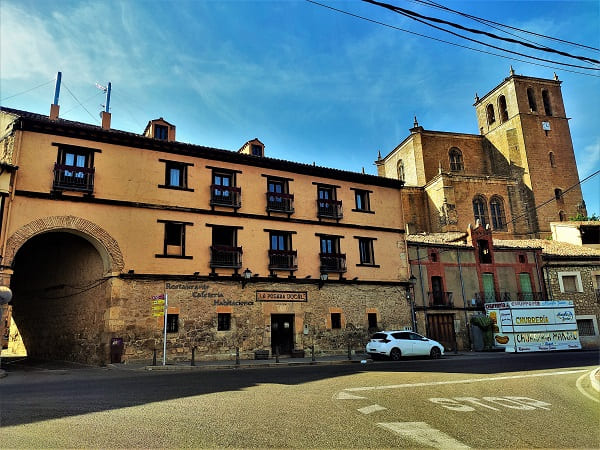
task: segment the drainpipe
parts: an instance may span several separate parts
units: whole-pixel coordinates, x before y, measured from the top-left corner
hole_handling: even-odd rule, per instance
[[[472,343],[470,333],[470,329],[468,320],[467,307],[467,300],[465,294],[464,282],[461,263],[460,258],[460,249],[457,249],[457,261],[459,269],[459,275],[461,286],[461,290],[463,301],[463,308],[465,319],[465,327],[467,331],[467,336],[469,344],[472,351]]]
[[[542,285],[542,281],[541,278],[544,277],[545,277],[543,273],[540,273],[540,270],[538,262],[538,256],[539,256],[536,252],[535,254],[535,258],[536,270],[538,278],[538,286],[542,294],[544,293],[544,289]]]
[[[420,248],[418,244],[417,247],[417,257],[419,273],[419,282],[420,284],[423,301],[424,311],[424,319],[425,323],[426,337],[429,333],[429,328],[427,318],[427,308],[425,298],[424,286],[422,274],[421,263],[420,252]]]

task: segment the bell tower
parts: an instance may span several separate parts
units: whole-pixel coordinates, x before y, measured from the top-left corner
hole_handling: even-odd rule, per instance
[[[563,221],[580,213],[586,215],[569,127],[564,107],[561,90],[561,83],[555,73],[553,80],[516,75],[511,66],[510,76],[495,88],[480,98],[476,95],[475,104],[479,129],[484,138],[484,149],[491,161],[493,175],[512,177],[518,182],[509,199],[515,234],[531,238],[548,236],[551,232],[550,222]]]

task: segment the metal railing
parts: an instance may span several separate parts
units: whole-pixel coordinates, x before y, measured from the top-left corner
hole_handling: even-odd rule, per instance
[[[295,270],[297,269],[297,250],[269,250],[269,269],[272,270],[276,269]]]
[[[55,163],[54,168],[54,172],[53,189],[58,190],[71,190],[80,191],[92,194],[94,186],[94,179],[95,169],[67,165],[63,165]]]
[[[289,213],[294,213],[294,195],[281,193],[268,192],[266,193],[267,205],[267,211]]]
[[[342,202],[338,200],[324,199],[318,199],[317,202],[317,213],[318,217],[332,218],[336,219],[340,219],[343,217]]]
[[[433,291],[428,292],[429,304],[430,307],[454,307],[453,300],[453,292]]]
[[[226,268],[241,268],[242,264],[242,247],[227,246],[219,245],[214,245],[210,247],[211,253],[210,267],[213,268],[217,267]]]
[[[338,273],[346,272],[346,254],[328,253],[320,253],[320,271],[323,272],[340,272]]]
[[[474,297],[478,304],[491,303],[511,301],[511,296],[509,292],[476,292]]]
[[[540,292],[520,292],[516,294],[516,297],[518,301],[542,301],[546,300],[545,296]]]
[[[226,186],[218,185],[210,185],[211,197],[210,204],[220,206],[228,206],[238,208],[241,206],[241,188],[237,187]]]

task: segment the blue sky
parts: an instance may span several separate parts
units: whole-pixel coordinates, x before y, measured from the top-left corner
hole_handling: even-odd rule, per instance
[[[4,106],[46,114],[53,99],[55,73],[62,70],[61,117],[96,124],[104,95],[94,84],[112,82],[112,128],[141,133],[149,120],[161,117],[176,125],[178,141],[234,150],[256,136],[266,145],[266,156],[359,172],[376,173],[373,163],[378,153],[387,154],[408,135],[415,114],[424,129],[478,134],[473,99],[476,92],[481,96],[504,80],[512,63],[517,74],[549,78],[556,72],[560,78],[581,180],[600,169],[600,78],[570,72],[558,66],[543,67],[459,48],[372,23],[303,1],[89,1],[1,0],[0,5],[0,102]],[[444,2],[449,7],[494,21],[594,47],[600,47],[600,2],[596,1],[517,1],[462,1]],[[324,4],[418,33],[475,46],[375,6],[356,1],[321,0]],[[485,26],[410,1],[394,0],[393,4],[481,29]],[[600,213],[600,174],[581,185],[589,213]],[[599,59],[599,52],[542,40],[542,44]]]

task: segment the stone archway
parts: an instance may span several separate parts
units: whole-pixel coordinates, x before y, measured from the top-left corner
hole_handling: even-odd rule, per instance
[[[29,239],[39,234],[52,231],[65,231],[80,235],[90,242],[98,251],[103,259],[105,273],[117,272],[121,272],[124,266],[124,260],[117,241],[107,232],[102,228],[94,223],[82,218],[74,216],[52,216],[50,217],[41,218],[21,227],[8,238],[3,263],[3,267],[12,267],[16,253]]]

